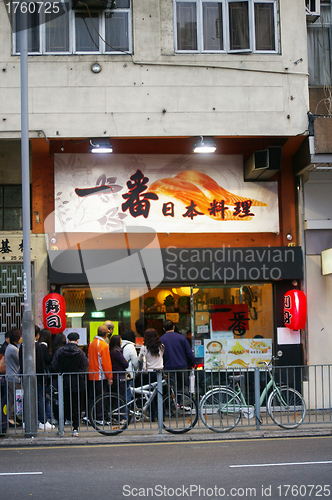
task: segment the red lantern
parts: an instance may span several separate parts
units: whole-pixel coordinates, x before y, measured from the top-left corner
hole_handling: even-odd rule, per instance
[[[66,327],[66,309],[64,297],[62,295],[55,293],[51,293],[44,297],[43,302],[43,315],[44,327],[51,331],[52,334],[62,333]]]
[[[304,329],[306,324],[307,306],[306,296],[303,291],[297,290],[290,290],[285,294],[284,299],[284,323],[287,328],[294,330]]]

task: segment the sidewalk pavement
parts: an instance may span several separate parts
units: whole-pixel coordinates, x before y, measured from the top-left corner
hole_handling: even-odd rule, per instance
[[[229,440],[262,439],[293,438],[332,436],[332,422],[328,423],[303,424],[299,427],[292,430],[285,430],[273,425],[262,425],[258,432],[255,427],[244,430],[244,427],[238,427],[226,433],[216,433],[201,427],[195,428],[188,432],[183,434],[172,434],[163,430],[162,434],[158,434],[158,429],[155,427],[144,430],[127,430],[116,436],[104,436],[95,431],[91,427],[82,429],[81,430],[78,437],[73,437],[70,427],[66,428],[63,436],[58,435],[56,429],[51,432],[39,432],[33,437],[26,437],[23,433],[10,433],[0,438],[0,448],[10,448],[37,446],[43,447],[64,446],[69,446],[73,445],[80,446],[124,445],[137,444],[167,443],[174,442],[221,441]]]

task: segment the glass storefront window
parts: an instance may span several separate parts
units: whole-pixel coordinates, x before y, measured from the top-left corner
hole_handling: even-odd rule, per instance
[[[214,348],[218,353],[218,346],[223,354],[227,355],[227,345],[231,346],[235,353],[238,347],[239,358],[243,357],[241,350],[246,343],[252,352],[254,343],[248,341],[247,339],[253,339],[255,343],[264,343],[263,339],[270,339],[265,342],[270,354],[274,330],[273,323],[273,296],[271,283],[253,286],[247,285],[204,288],[193,288],[193,306],[192,323],[193,327],[192,344],[196,356],[203,364],[205,348],[207,344],[206,339],[211,341],[210,351],[212,355]],[[220,359],[224,361],[225,357],[220,355]]]
[[[257,342],[264,338],[271,347],[274,333],[273,318],[273,295],[272,284],[247,285],[226,285],[210,287],[170,286],[166,288],[156,288],[145,294],[140,289],[129,289],[128,287],[91,289],[82,287],[65,287],[62,292],[65,298],[67,311],[68,327],[77,328],[87,328],[88,338],[91,330],[97,323],[101,324],[108,319],[117,324],[116,331],[132,329],[138,336],[142,336],[145,328],[155,328],[162,336],[164,319],[171,319],[176,325],[177,331],[188,339],[197,358],[203,363],[204,349],[208,341],[220,343],[225,347],[227,343],[237,346],[236,341],[253,339]],[[137,320],[140,324],[140,328],[137,327]]]

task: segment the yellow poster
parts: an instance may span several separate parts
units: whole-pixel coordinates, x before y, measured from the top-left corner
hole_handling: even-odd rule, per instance
[[[98,327],[104,324],[104,322],[103,322],[94,321],[89,323],[89,330],[90,334],[89,337],[91,343],[92,341],[97,334]],[[114,325],[114,329],[113,334],[115,335],[119,335],[119,322],[117,321],[112,321]]]

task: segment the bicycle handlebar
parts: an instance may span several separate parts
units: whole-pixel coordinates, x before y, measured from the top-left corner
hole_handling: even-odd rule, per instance
[[[270,360],[268,361],[264,361],[263,359],[260,363],[259,361],[259,365],[263,365],[263,366],[267,367],[271,366],[273,361],[278,360],[282,355],[282,351],[278,351],[278,352],[276,356],[272,356]]]

